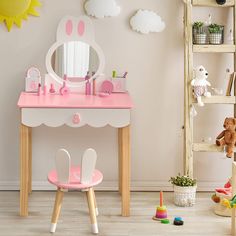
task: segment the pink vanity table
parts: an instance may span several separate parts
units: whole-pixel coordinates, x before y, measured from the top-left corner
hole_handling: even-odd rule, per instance
[[[43,124],[49,127],[58,127],[65,124],[71,127],[77,128],[86,125],[96,128],[102,127],[109,125],[118,129],[119,161],[119,189],[122,199],[122,216],[130,216],[130,112],[133,105],[130,97],[128,93],[112,94],[109,96],[104,98],[97,96],[90,95],[72,94],[64,95],[66,96],[48,94],[39,96],[36,94],[22,92],[18,101],[18,106],[21,110],[20,141],[20,216],[28,216],[28,197],[32,190],[32,128],[37,127]]]

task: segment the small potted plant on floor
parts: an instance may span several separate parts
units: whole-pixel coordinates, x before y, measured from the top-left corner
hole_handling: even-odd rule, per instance
[[[210,44],[215,44],[215,45],[219,44],[223,44],[223,40],[224,36],[223,38],[224,27],[217,24],[212,24],[208,26],[209,36],[209,40]]]
[[[175,205],[183,207],[192,206],[195,204],[196,194],[196,187],[197,189],[196,179],[193,179],[187,176],[181,176],[179,173],[179,175],[175,177],[171,177],[169,181],[173,184],[174,190],[174,201]]]
[[[204,25],[204,23],[202,22],[194,22],[193,27],[193,34],[194,44],[206,44],[207,42],[207,36],[206,31]]]

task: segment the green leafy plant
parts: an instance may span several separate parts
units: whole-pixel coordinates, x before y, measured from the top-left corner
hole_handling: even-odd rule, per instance
[[[202,28],[204,25],[204,23],[199,21],[198,22],[194,22],[193,27],[193,28],[198,29]]]
[[[197,182],[196,179],[193,179],[188,176],[181,176],[179,173],[179,175],[175,177],[171,177],[169,181],[170,182],[172,182],[170,183],[177,186],[186,187],[195,186]]]
[[[222,26],[221,26],[217,24],[212,24],[208,26],[208,30],[210,34],[219,33],[221,33],[222,29]]]
[[[204,27],[204,23],[199,21],[198,22],[194,22],[193,26],[193,30],[198,34],[205,34]]]

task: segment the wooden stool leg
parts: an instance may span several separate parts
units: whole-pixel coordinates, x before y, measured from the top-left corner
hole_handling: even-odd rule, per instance
[[[120,127],[118,130],[118,186],[119,184],[118,190],[121,195],[122,195],[122,133]]]
[[[51,227],[50,232],[53,233],[56,231],[57,222],[60,214],[64,192],[59,189],[58,188],[56,195],[56,197],[54,205],[53,214],[51,220]]]
[[[97,234],[98,234],[98,226],[97,221],[95,208],[94,199],[93,189],[91,187],[86,193],[87,199],[89,210],[91,223],[92,225],[92,233]]]
[[[22,124],[20,126],[20,216],[28,216],[28,187],[29,171],[28,173],[29,163],[29,130],[30,128]]]
[[[28,155],[29,155],[28,162],[28,171],[29,169],[28,173],[29,171],[28,182],[28,193],[31,194],[32,192],[32,129],[30,126],[29,131],[29,142],[28,146],[29,144],[28,151],[29,152]]]
[[[232,180],[231,178],[232,184],[231,182],[232,188],[232,196],[233,198],[236,194],[236,163],[235,160],[232,164]],[[236,236],[235,223],[235,211],[236,209],[234,208],[232,209],[231,224],[231,232],[232,236]]]
[[[121,177],[122,185],[121,183],[122,193],[122,216],[130,216],[130,161],[131,157],[130,150],[130,126],[125,126],[127,127],[121,128],[120,129],[121,148],[121,157],[120,155],[121,161],[121,169],[122,169],[121,173]]]
[[[94,189],[92,189],[93,193],[94,203],[96,215],[97,217],[99,215],[99,211],[98,210],[96,198],[95,194]]]

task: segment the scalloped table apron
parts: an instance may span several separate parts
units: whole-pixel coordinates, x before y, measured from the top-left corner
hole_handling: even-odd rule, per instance
[[[130,117],[131,109],[133,106],[131,99],[128,93],[112,94],[105,98],[97,96],[90,96],[75,94],[69,94],[64,96],[47,94],[39,96],[36,94],[22,92],[18,101],[18,106],[21,110],[20,141],[20,216],[28,216],[28,199],[29,195],[32,191],[32,128],[37,127],[43,124],[49,127],[58,127],[65,124],[71,127],[77,128],[86,125],[96,128],[99,128],[108,125],[118,129],[119,173],[119,190],[122,200],[122,207],[121,212],[122,216],[130,216]]]

